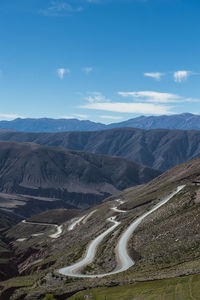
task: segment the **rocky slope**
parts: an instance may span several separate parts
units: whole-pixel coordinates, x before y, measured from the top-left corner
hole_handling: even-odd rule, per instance
[[[161,129],[146,131],[146,130],[127,128],[109,130],[93,132],[77,132],[55,133],[32,133],[10,132],[0,132],[0,140],[27,142],[34,142],[42,145],[55,146],[61,146],[69,149],[78,150],[99,154],[113,155],[125,158],[134,162],[140,163],[161,171],[164,171],[174,166],[197,157],[200,153],[200,131],[192,131],[170,130]]]
[[[48,208],[68,208],[72,207],[81,208],[85,208],[100,202],[105,198],[125,188],[146,182],[160,174],[159,172],[147,167],[116,157],[112,157],[68,150],[64,148],[54,147],[46,147],[31,143],[0,142],[0,208],[7,209],[23,215],[29,216],[34,213],[39,212],[38,207],[41,211]]]

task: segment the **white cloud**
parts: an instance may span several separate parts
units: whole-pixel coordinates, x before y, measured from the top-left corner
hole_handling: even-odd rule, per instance
[[[65,74],[69,74],[68,75],[71,73],[70,69],[66,68],[58,68],[57,71],[57,73],[60,79],[62,80],[63,79]]]
[[[138,101],[138,98],[143,101],[147,102],[156,103],[171,103],[178,102],[181,98],[181,97],[175,94],[168,93],[164,93],[152,91],[140,91],[136,92],[118,92],[119,95],[123,97],[130,97],[134,99],[132,100]]]
[[[90,103],[106,102],[107,102],[111,101],[105,97],[101,92],[93,92],[89,93],[89,96],[85,97],[85,101],[86,100]]]
[[[0,113],[0,119],[3,120],[12,120],[18,118],[26,118],[22,116],[17,114],[4,114]]]
[[[115,120],[119,120],[123,118],[119,116],[117,116],[105,115],[101,115],[100,118],[105,119]]]
[[[172,113],[171,110],[172,107],[163,105],[157,105],[150,103],[128,103],[114,102],[110,103],[106,102],[102,102],[98,103],[90,103],[79,107],[81,108],[94,110],[98,110],[114,112],[123,113],[129,113],[146,114],[157,115],[164,114],[168,114]]]
[[[85,67],[84,69],[83,67],[83,72],[87,75],[91,73],[93,71],[93,67]]]
[[[180,83],[188,79],[189,76],[193,74],[193,72],[184,70],[180,71],[178,71],[174,72],[174,81]]]
[[[161,77],[165,75],[165,73],[156,72],[153,72],[149,73],[144,73],[144,76],[152,78],[159,81],[161,78]]]
[[[176,94],[168,93],[164,93],[153,91],[141,91],[135,92],[118,92],[118,95],[125,97],[132,98],[131,101],[121,102],[112,101],[106,98],[102,93],[97,92],[91,93],[89,97],[85,98],[88,102],[88,103],[79,107],[79,108],[111,112],[118,113],[129,113],[149,115],[155,115],[172,114],[175,104],[172,106],[169,104],[174,103],[177,105],[184,103],[200,102],[200,99],[190,98],[185,98],[180,96]],[[108,119],[118,119],[122,117],[109,115],[102,115],[101,118]]]

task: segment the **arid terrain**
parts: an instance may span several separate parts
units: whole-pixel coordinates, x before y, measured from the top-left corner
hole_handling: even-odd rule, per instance
[[[20,223],[8,230],[4,235],[11,247],[15,263],[20,276],[1,283],[3,300],[11,288],[13,299],[39,299],[49,293],[60,299],[65,299],[80,290],[106,286],[133,284],[135,282],[164,279],[200,273],[199,238],[199,188],[198,184],[200,176],[200,158],[173,168],[149,183],[128,189],[107,199],[101,204],[86,211],[78,212],[77,216],[70,213],[66,215],[67,211],[59,211],[59,220],[62,216],[63,233],[58,239],[50,239],[49,235],[53,233],[54,229],[47,226]],[[119,238],[124,230],[139,216],[152,207],[181,184],[186,186],[181,191],[160,208],[144,219],[133,234],[128,247],[131,256],[136,264],[126,271],[115,275],[96,279],[83,279],[66,277],[58,274],[58,269],[76,262],[83,256],[89,242],[112,225],[106,219],[116,214],[120,225],[104,239],[98,247],[94,261],[82,270],[83,274],[96,274],[104,272],[109,272],[115,269],[117,265],[117,261],[115,253],[115,247]],[[48,219],[54,223],[58,222],[57,212],[50,211],[34,217],[29,221],[38,222],[44,222]],[[69,231],[69,227],[75,218],[79,218],[82,216],[86,217],[73,230]],[[121,199],[125,202],[117,208],[127,212],[117,213],[110,209],[116,205],[116,199]],[[34,290],[30,287],[34,285]]]

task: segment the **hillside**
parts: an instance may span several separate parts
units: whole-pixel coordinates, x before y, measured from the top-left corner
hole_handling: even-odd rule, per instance
[[[109,295],[114,289],[109,290],[109,287],[119,285],[118,292],[123,296],[126,288],[130,294],[131,284],[136,284],[139,290],[132,295],[137,295],[145,289],[149,296],[157,295],[154,289],[159,285],[163,294],[166,281],[169,295],[173,295],[175,284],[177,296],[181,299],[182,293],[197,293],[196,284],[199,284],[199,278],[194,276],[186,277],[180,281],[179,277],[200,273],[200,238],[199,234],[200,220],[200,189],[199,185],[200,179],[200,157],[196,159],[178,166],[166,172],[157,178],[146,184],[127,189],[116,195],[109,198],[103,203],[87,211],[82,211],[86,221],[81,222],[73,231],[68,231],[70,220],[64,223],[62,236],[55,241],[46,236],[31,237],[37,228],[39,233],[43,228],[30,227],[31,225],[20,223],[7,232],[6,237],[11,240],[15,250],[15,255],[18,260],[18,272],[25,277],[17,279],[12,279],[8,282],[1,283],[4,295],[9,287],[18,284],[18,297],[28,294],[27,299],[39,298],[48,293],[55,295],[56,299],[68,298],[79,291],[85,290],[84,296],[97,291],[85,289],[107,287],[106,289],[99,289],[99,295]],[[165,197],[170,194],[180,185],[186,185],[183,189],[172,197],[168,202],[145,218],[132,235],[128,245],[129,254],[136,263],[126,271],[115,275],[102,278],[72,278],[63,276],[58,273],[58,269],[76,262],[83,258],[88,245],[92,240],[112,225],[106,219],[116,215],[116,220],[120,223],[116,229],[105,237],[98,247],[96,256],[92,263],[82,270],[83,274],[97,274],[114,270],[118,264],[115,248],[121,235],[132,222],[151,209]],[[111,208],[116,205],[116,199],[120,199],[125,202],[118,207],[122,212],[114,212]],[[26,242],[19,243],[15,240],[20,237],[27,237]],[[170,278],[163,282],[155,281]],[[188,291],[188,281],[191,285]],[[19,286],[26,286],[25,290]],[[142,281],[141,285],[136,283]],[[152,285],[146,282],[151,281]]]
[[[54,133],[32,133],[10,132],[0,132],[0,140],[16,141],[23,142],[34,142],[42,145],[55,146],[61,146],[70,149],[88,152],[98,154],[114,155],[120,157],[142,164],[147,165],[152,168],[164,171],[171,168],[176,165],[192,159],[200,155],[200,131],[165,130],[167,129],[147,130],[128,128],[120,128],[103,131],[89,132],[76,132]]]
[[[31,143],[0,142],[0,208],[6,208],[16,213],[26,216],[36,213],[49,208],[86,208],[100,202],[105,198],[125,188],[146,182],[159,175],[160,173],[148,167],[133,163],[121,158],[98,155],[74,151],[70,151],[64,148],[54,147],[46,147]]]

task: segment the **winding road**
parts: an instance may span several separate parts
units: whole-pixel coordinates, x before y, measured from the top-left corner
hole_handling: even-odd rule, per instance
[[[31,222],[30,221],[23,220],[22,223],[27,224],[35,225],[48,226],[53,226],[56,230],[56,232],[48,236],[51,237],[49,238],[55,239],[59,238],[61,235],[63,231],[63,225],[58,226],[58,225],[50,223]],[[97,211],[95,210],[93,211],[90,212],[90,213],[79,218],[76,218],[71,221],[72,222],[68,227],[68,231],[70,231],[74,230],[76,226],[81,224],[81,221],[84,225],[90,217]],[[37,237],[42,235],[45,233],[37,233],[30,236],[35,237]],[[28,239],[26,238],[22,238],[15,240],[18,242],[22,242]]]
[[[85,215],[83,216],[82,217],[73,219],[71,224],[69,225],[68,230],[69,231],[75,230],[74,229],[75,227],[81,223],[86,216]]]
[[[63,226],[61,225],[59,226],[55,224],[46,223],[32,222],[31,222],[24,220],[23,219],[22,223],[34,225],[48,226],[52,226],[55,227],[56,231],[54,234],[49,235],[50,238],[55,239],[59,238],[61,236],[62,232],[62,228]],[[34,237],[35,235],[35,237],[44,234],[42,233],[37,233],[39,234],[35,234],[31,235]]]
[[[117,244],[116,251],[119,262],[118,267],[112,272],[101,274],[88,275],[82,274],[80,270],[85,267],[89,264],[94,260],[97,248],[104,238],[106,236],[116,228],[119,226],[120,222],[115,220],[116,216],[110,218],[106,220],[113,223],[114,225],[101,234],[90,243],[85,254],[84,258],[78,262],[70,266],[65,267],[58,270],[58,273],[67,276],[83,278],[101,278],[109,275],[113,275],[127,270],[135,264],[135,263],[129,255],[127,250],[128,242],[135,229],[139,226],[143,219],[158,209],[170,200],[174,196],[186,186],[184,185],[177,187],[177,189],[169,195],[167,196],[150,210],[138,218],[130,225],[128,227],[123,233],[120,238]],[[120,210],[115,207],[111,209],[117,212],[125,212]],[[123,203],[120,199],[116,199],[121,204]]]

